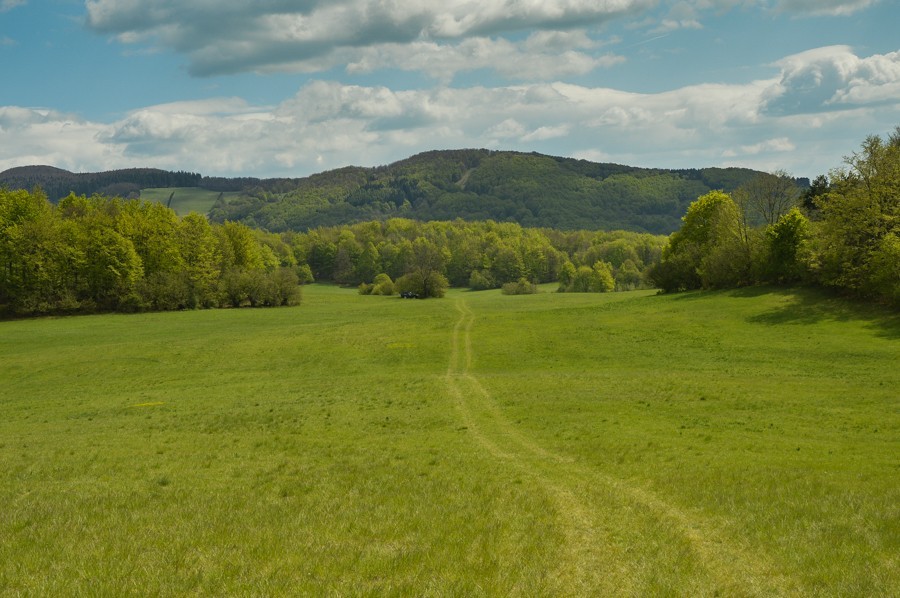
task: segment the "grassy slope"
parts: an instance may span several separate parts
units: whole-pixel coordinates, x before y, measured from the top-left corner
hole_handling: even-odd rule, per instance
[[[170,188],[149,188],[141,190],[141,199],[148,201],[157,201],[167,206],[171,194],[175,192],[170,207],[179,215],[183,216],[192,211],[202,214],[207,214],[221,193],[195,187],[172,187]],[[225,192],[225,197],[239,196],[239,193]]]
[[[321,593],[520,594],[677,592],[883,594],[900,583],[897,474],[900,434],[897,397],[900,326],[895,318],[810,294],[786,292],[695,294],[667,297],[638,293],[592,296],[546,294],[520,297],[453,291],[445,300],[419,302],[357,295],[352,291],[312,286],[300,308],[88,317],[0,323],[0,500],[0,588],[44,594],[101,593]]]

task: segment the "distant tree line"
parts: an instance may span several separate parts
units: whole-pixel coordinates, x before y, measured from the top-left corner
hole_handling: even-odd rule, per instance
[[[646,270],[660,259],[665,237],[625,231],[599,232],[524,228],[518,224],[489,221],[469,222],[461,220],[421,222],[409,219],[396,218],[338,227],[324,227],[305,233],[286,233],[285,237],[296,248],[298,259],[309,266],[314,278],[351,286],[359,285],[363,293],[385,294],[407,291],[424,296],[440,296],[448,286],[472,288],[476,290],[495,289],[513,283],[526,290],[535,284],[559,281],[561,291],[609,291],[642,288],[647,285]],[[602,285],[572,284],[586,270],[592,272],[602,270],[607,276]]]
[[[0,313],[10,316],[105,311],[167,310],[232,306],[269,306],[295,304],[300,300],[299,280],[304,271],[299,268],[292,249],[279,238],[234,222],[211,226],[206,217],[193,213],[181,218],[160,203],[71,194],[53,205],[42,192],[0,189]]]
[[[128,197],[132,195],[138,197],[141,189],[167,187],[194,187],[199,185],[203,179],[200,174],[182,171],[177,172],[148,168],[134,168],[92,173],[74,173],[61,169],[45,166],[16,167],[0,174],[0,187],[29,190],[39,186],[53,203],[72,193],[79,195],[97,195]]]
[[[783,173],[759,176],[730,194],[714,191],[703,195],[689,206],[680,229],[671,235],[660,262],[651,269],[650,277],[657,286],[667,291],[703,288],[728,288],[762,283],[811,284],[834,288],[862,297],[900,306],[900,131],[899,127],[885,139],[878,136],[867,137],[860,150],[845,158],[845,166],[815,179],[808,189],[800,194]]]
[[[304,233],[268,233],[230,220],[216,225],[194,212],[180,219],[172,210],[156,202],[71,194],[53,205],[41,191],[0,189],[0,313],[10,316],[105,311],[159,310],[296,304],[299,300],[299,283],[319,280],[360,287],[362,291],[378,294],[410,293],[422,297],[440,297],[449,286],[489,289],[506,287],[505,292],[530,292],[537,283],[560,281],[560,291],[597,292],[642,288],[648,284],[647,269],[659,260],[666,237],[628,231],[602,232],[529,229],[514,223],[447,221],[423,222],[398,218],[338,227],[325,227]]]

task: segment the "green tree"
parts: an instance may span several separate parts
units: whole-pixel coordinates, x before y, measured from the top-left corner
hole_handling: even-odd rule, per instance
[[[412,258],[409,271],[397,281],[398,290],[416,292],[421,298],[436,297],[443,297],[449,283],[443,273],[445,265],[449,258],[449,253],[446,248],[442,248],[432,241],[423,237],[419,237],[412,244]]]
[[[807,261],[806,248],[810,235],[810,223],[798,208],[794,208],[780,217],[776,223],[767,227],[765,231],[767,247],[766,274],[769,281],[782,283],[796,282],[802,279]]]
[[[493,289],[497,287],[496,281],[495,281],[491,272],[485,268],[481,270],[473,270],[470,276],[468,285],[471,289],[476,291]]]
[[[673,291],[699,288],[703,286],[701,271],[704,259],[719,242],[723,231],[727,229],[727,223],[733,220],[738,210],[732,198],[722,191],[713,191],[700,197],[691,204],[682,220],[682,227],[670,236],[668,244],[663,251],[661,262],[652,268],[650,272],[651,278],[656,285],[665,291]]]
[[[141,261],[131,242],[117,231],[111,228],[96,224],[87,229],[87,240],[85,246],[85,263],[83,274],[89,297],[99,308],[113,310],[123,308],[134,309],[138,306],[137,293],[138,284],[144,275]]]
[[[374,278],[373,283],[372,294],[377,295],[393,295],[395,286],[390,276],[385,273],[380,273]]]
[[[558,277],[559,287],[559,292],[564,292],[573,284],[576,273],[576,269],[574,265],[571,261],[566,260],[560,269]]]
[[[800,198],[800,202],[802,207],[807,214],[813,214],[818,212],[820,208],[819,204],[827,195],[830,190],[830,185],[826,175],[818,175],[811,183],[810,187],[801,193]]]
[[[846,289],[863,296],[889,301],[896,295],[896,284],[892,279],[892,258],[895,253],[895,240],[900,232],[900,126],[886,139],[872,135],[865,140],[860,151],[845,158],[846,168],[833,171],[831,175],[831,189],[821,204],[823,219],[819,228],[820,236],[817,240],[819,275],[823,284]]]
[[[221,272],[220,267],[221,258],[217,241],[207,218],[192,211],[182,219],[178,231],[177,242],[181,259],[184,265],[183,270],[188,291],[188,304],[184,307],[212,307],[217,304],[218,280]]]

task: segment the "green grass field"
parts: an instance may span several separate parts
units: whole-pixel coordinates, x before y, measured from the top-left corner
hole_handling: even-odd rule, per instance
[[[900,578],[900,320],[897,315],[804,291],[761,290],[657,296],[650,292],[591,295],[544,293],[527,297],[453,290],[442,300],[414,301],[359,295],[354,290],[312,285],[298,308],[91,316],[0,323],[0,595],[409,595],[424,596],[707,595],[895,596]]]
[[[147,201],[155,201],[167,205],[171,194],[172,198],[170,206],[179,216],[183,216],[193,211],[206,215],[213,206],[219,196],[220,192],[194,187],[175,187],[171,188],[149,188],[141,190],[141,199]],[[240,195],[235,192],[225,192],[225,197]]]

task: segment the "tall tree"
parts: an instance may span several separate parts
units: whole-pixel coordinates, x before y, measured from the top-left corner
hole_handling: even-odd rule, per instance
[[[191,212],[182,219],[178,232],[178,246],[184,266],[184,275],[189,291],[187,307],[211,307],[217,303],[217,290],[220,273],[220,255],[217,242],[210,225],[205,217],[195,212]]]
[[[825,284],[845,288],[862,295],[894,301],[900,296],[900,277],[895,276],[898,239],[900,235],[900,126],[886,139],[872,135],[863,142],[861,150],[845,158],[846,167],[831,172],[831,188],[822,203],[823,219],[819,244],[820,276]]]
[[[771,174],[765,173],[760,174],[738,189],[736,195],[746,196],[746,209],[750,218],[757,218],[767,225],[773,225],[783,215],[798,205],[800,191],[793,179],[784,170],[778,170]]]

